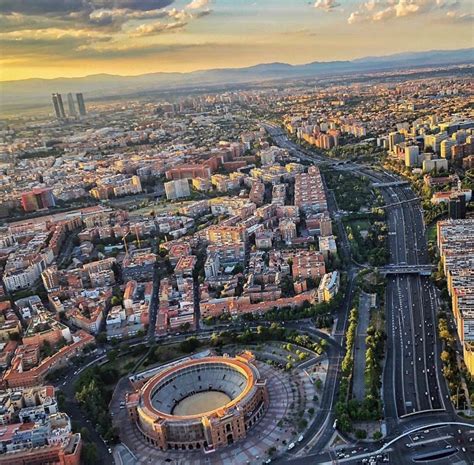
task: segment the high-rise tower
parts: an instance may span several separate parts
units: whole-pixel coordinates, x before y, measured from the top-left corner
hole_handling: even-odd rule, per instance
[[[77,116],[77,112],[75,107],[74,100],[72,93],[68,93],[67,95],[68,107],[69,112],[69,116],[73,117]]]
[[[64,109],[64,107],[61,94],[57,93],[53,93],[52,95],[52,99],[56,117],[59,119],[65,119],[66,117]]]
[[[84,100],[83,95],[82,93],[77,93],[76,96],[79,112],[79,113],[81,116],[85,116],[86,114],[86,109]]]

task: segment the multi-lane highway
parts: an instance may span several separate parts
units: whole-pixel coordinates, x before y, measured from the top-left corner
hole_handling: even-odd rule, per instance
[[[267,126],[268,130],[277,144],[289,150],[296,156],[330,164],[338,169],[349,170],[355,174],[366,177],[380,189],[387,205],[393,205],[387,209],[387,221],[389,229],[388,243],[392,270],[399,266],[402,271],[399,275],[395,272],[388,276],[386,301],[387,305],[388,336],[386,368],[384,374],[384,393],[386,418],[394,427],[400,418],[420,412],[445,410],[448,393],[444,379],[440,378],[438,362],[439,356],[436,335],[436,309],[437,299],[435,290],[428,277],[415,273],[404,273],[403,266],[429,265],[422,210],[411,188],[390,173],[379,171],[352,163],[341,165],[337,162],[302,150],[282,133],[281,129],[275,126]]]
[[[439,357],[436,335],[436,313],[437,299],[434,287],[428,277],[417,274],[400,273],[388,276],[387,281],[386,302],[387,320],[390,324],[388,332],[386,368],[384,374],[384,396],[386,417],[393,427],[398,418],[434,410],[445,410],[448,404],[446,383],[440,376],[438,363]],[[391,264],[412,266],[429,264],[421,207],[415,202],[403,203],[415,196],[408,185],[380,188],[387,204],[395,203],[387,212],[389,232],[388,241]]]
[[[385,200],[389,233],[388,245],[390,254],[389,273],[387,277],[386,298],[387,343],[386,358],[383,379],[383,392],[385,415],[390,437],[399,434],[416,421],[452,421],[457,419],[450,400],[447,385],[442,375],[439,358],[440,348],[437,338],[436,315],[438,300],[435,288],[425,271],[429,262],[422,209],[412,189],[393,174],[354,163],[341,163],[310,152],[291,142],[281,128],[272,124],[264,124],[275,143],[301,159],[329,165],[336,169],[350,172],[368,179],[379,188]],[[416,266],[420,267],[420,273],[414,272]]]

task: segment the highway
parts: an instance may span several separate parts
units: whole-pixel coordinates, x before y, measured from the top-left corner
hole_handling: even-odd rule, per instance
[[[391,270],[387,275],[386,300],[387,342],[382,391],[384,402],[384,409],[389,438],[399,434],[416,421],[454,421],[458,419],[450,401],[446,382],[441,372],[440,345],[437,336],[436,312],[438,307],[438,299],[434,285],[426,274],[426,266],[429,262],[422,209],[412,189],[393,174],[350,162],[343,163],[329,159],[304,149],[290,141],[281,128],[265,122],[265,127],[276,145],[286,149],[295,157],[332,167],[338,170],[347,171],[366,178],[378,186],[385,200],[389,232],[388,239],[390,262],[387,268]],[[310,453],[322,450],[325,444],[323,439],[329,438],[333,431],[332,425],[327,425],[326,430]],[[321,463],[326,459],[333,460],[332,455],[319,455],[315,463]],[[337,334],[345,327],[344,322],[338,321]],[[287,463],[303,463],[297,458]],[[416,273],[415,267],[420,267],[421,273]]]
[[[387,321],[391,322],[388,332],[386,368],[384,372],[384,393],[386,418],[394,427],[399,419],[411,414],[434,410],[446,410],[445,401],[448,394],[446,383],[440,377],[438,360],[439,352],[436,337],[436,292],[428,277],[415,273],[395,273],[388,276],[386,301],[387,305]],[[392,206],[387,209],[387,221],[389,230],[388,241],[390,256],[389,266],[393,268],[406,266],[429,265],[422,210],[411,188],[392,174],[376,171],[366,166],[352,163],[342,165],[338,162],[302,150],[288,139],[281,129],[275,126],[266,126],[276,144],[287,149],[294,155],[298,157],[328,164],[337,169],[348,170],[369,179],[380,189],[386,204]]]
[[[384,393],[386,418],[390,426],[395,426],[398,420],[407,416],[434,410],[445,410],[450,406],[446,384],[439,370],[439,351],[436,332],[436,317],[437,301],[435,289],[428,277],[418,274],[401,273],[388,276],[386,292],[386,318],[391,324],[388,331],[386,368],[384,372]],[[387,216],[389,232],[388,241],[390,256],[390,265],[401,265],[412,266],[429,264],[422,211],[418,203],[402,203],[414,197],[414,193],[409,186],[380,187],[386,203],[402,202],[388,209]]]

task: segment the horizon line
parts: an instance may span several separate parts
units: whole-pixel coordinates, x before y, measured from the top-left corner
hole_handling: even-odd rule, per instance
[[[474,50],[474,46],[468,47],[454,49],[432,49],[416,51],[409,50],[402,52],[397,52],[384,55],[368,55],[353,57],[349,59],[331,60],[320,61],[316,59],[311,61],[299,62],[286,62],[280,61],[262,62],[258,62],[244,66],[236,67],[220,67],[198,68],[188,71],[153,71],[144,73],[132,74],[106,73],[108,72],[71,76],[59,76],[50,78],[36,77],[13,79],[8,79],[4,80],[0,78],[0,83],[10,83],[35,80],[52,81],[62,79],[78,79],[96,76],[108,76],[128,78],[157,74],[174,74],[185,75],[200,72],[223,70],[239,70],[259,66],[278,64],[293,66],[302,66],[317,63],[329,63],[352,62],[356,60],[371,59],[393,57],[406,54],[418,54],[434,52],[456,52]],[[474,63],[474,55],[472,59]]]

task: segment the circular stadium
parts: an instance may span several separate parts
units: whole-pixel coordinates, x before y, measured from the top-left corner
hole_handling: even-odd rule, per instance
[[[134,393],[128,394],[126,403],[129,414],[148,443],[162,450],[188,450],[199,449],[210,451],[220,448],[246,437],[248,431],[263,415],[268,404],[266,380],[262,379],[253,363],[254,359],[250,352],[245,352],[234,357],[223,357],[213,356],[196,359],[188,359],[165,368],[154,376],[144,381]]]

